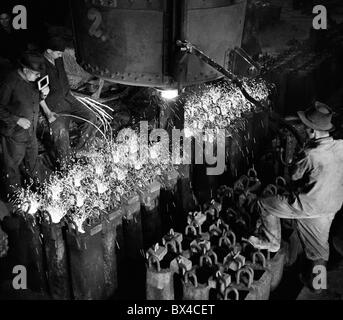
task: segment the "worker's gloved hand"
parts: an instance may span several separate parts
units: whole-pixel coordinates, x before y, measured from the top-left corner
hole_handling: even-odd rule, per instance
[[[8,238],[6,233],[0,228],[0,258],[4,257],[7,254],[8,250]]]
[[[49,123],[51,123],[55,122],[58,117],[58,114],[54,113],[56,112],[52,112],[47,115],[47,116]]]
[[[43,100],[45,100],[49,94],[50,93],[50,89],[49,86],[46,86],[46,87],[42,89],[40,93],[42,101]]]
[[[17,124],[21,127],[26,130],[30,128],[31,124],[31,123],[28,119],[24,118],[19,118],[19,121],[18,119]]]

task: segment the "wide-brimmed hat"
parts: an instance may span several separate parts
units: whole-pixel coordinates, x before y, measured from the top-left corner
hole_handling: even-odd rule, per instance
[[[43,55],[38,52],[34,51],[25,51],[21,56],[19,60],[19,64],[23,67],[42,73],[45,73],[45,63]]]
[[[331,109],[325,103],[315,102],[314,106],[311,107],[305,111],[298,111],[298,115],[300,119],[306,126],[315,130],[322,131],[333,131],[335,128],[331,121],[332,121],[332,117],[333,113]]]

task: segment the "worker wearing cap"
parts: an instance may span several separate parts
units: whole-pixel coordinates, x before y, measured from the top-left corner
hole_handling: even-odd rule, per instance
[[[14,30],[12,24],[12,17],[11,10],[8,8],[5,9],[1,8],[0,11],[0,40],[2,44],[0,52],[0,56],[10,61],[14,65],[24,51],[26,51],[28,45],[27,36],[25,38],[26,32],[23,30]]]
[[[44,59],[39,53],[33,52],[25,52],[19,60],[19,68],[10,73],[5,80],[0,86],[0,141],[2,149],[0,155],[0,178],[5,192],[7,196],[12,196],[16,187],[21,187],[23,179],[20,168],[24,166],[26,175],[35,180],[38,176],[37,165],[38,149],[37,144],[36,131],[39,109],[39,105],[41,98],[36,82],[44,68]]]
[[[291,199],[280,196],[276,196],[260,200],[259,204],[261,209],[262,231],[263,236],[251,236],[248,241],[255,247],[262,250],[266,249],[272,252],[276,252],[280,249],[281,235],[281,229],[280,218],[291,219],[296,219],[297,229],[303,245],[309,268],[303,278],[304,282],[311,288],[313,275],[313,269],[315,265],[325,265],[329,259],[329,245],[328,241],[331,225],[336,213],[341,209],[343,202],[343,140],[333,140],[329,133],[335,128],[331,122],[332,112],[327,105],[317,102],[314,106],[304,112],[298,112],[299,117],[305,126],[310,139],[296,164],[292,179],[293,183],[298,185],[298,190]]]
[[[62,55],[66,48],[66,44],[63,38],[53,37],[47,40],[44,53],[47,75],[48,73],[50,84],[50,92],[45,101],[49,109],[57,115],[57,119],[50,124],[56,156],[57,166],[62,167],[69,162],[71,154],[69,135],[69,125],[71,118],[62,114],[72,115],[78,117],[72,119],[80,126],[81,132],[79,141],[75,148],[76,152],[82,149],[90,139],[95,135],[95,128],[93,124],[96,124],[97,120],[96,114],[88,109],[81,103],[79,102],[71,92],[69,83],[64,66],[63,57]]]

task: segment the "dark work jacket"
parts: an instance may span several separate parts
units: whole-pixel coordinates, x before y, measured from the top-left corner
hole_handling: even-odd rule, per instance
[[[46,72],[49,77],[49,82],[50,92],[48,96],[45,100],[50,110],[57,113],[65,112],[69,112],[71,108],[69,101],[71,101],[75,98],[71,95],[69,82],[64,67],[63,58],[55,59],[55,66],[51,63],[45,58]]]
[[[37,125],[39,111],[40,95],[35,83],[32,83],[24,80],[19,74],[17,69],[9,74],[0,86],[0,135],[11,137],[20,136],[32,136],[35,134]],[[31,121],[31,127],[27,130],[24,129],[17,125],[18,118],[25,118]]]
[[[15,63],[16,63],[20,56],[27,48],[27,35],[25,34],[21,31],[14,30],[10,33],[7,32],[1,28],[0,29],[0,39],[1,45],[0,56],[9,60],[14,64]]]

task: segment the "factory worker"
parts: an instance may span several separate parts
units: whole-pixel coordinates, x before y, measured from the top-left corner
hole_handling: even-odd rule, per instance
[[[262,235],[257,237],[253,236],[249,238],[249,242],[257,249],[266,249],[272,252],[276,252],[280,249],[281,235],[280,218],[295,219],[298,231],[307,260],[307,267],[302,276],[302,281],[312,289],[312,281],[315,276],[313,272],[315,265],[325,266],[329,258],[329,245],[328,240],[331,225],[336,214],[341,209],[343,202],[343,140],[333,140],[329,133],[335,128],[331,122],[332,112],[327,105],[317,102],[314,106],[304,112],[298,112],[299,117],[306,127],[306,131],[310,139],[296,164],[292,178],[293,184],[297,187],[297,191],[291,199],[280,196],[276,196],[260,200],[259,204],[261,211],[262,226],[261,227]]]
[[[42,55],[36,52],[25,52],[21,57],[19,61],[19,67],[10,73],[0,86],[0,141],[1,145],[0,162],[0,172],[1,186],[6,197],[12,196],[16,188],[22,186],[23,180],[26,176],[34,182],[38,182],[39,178],[38,173],[38,150],[36,132],[39,110],[39,105],[42,98],[36,82],[44,70],[44,59]]]
[[[14,66],[17,61],[22,53],[27,50],[28,46],[27,35],[24,30],[15,30],[12,25],[12,15],[9,9],[3,8],[0,11],[0,40],[2,44],[1,46],[0,55],[2,58],[6,59]]]
[[[79,126],[81,132],[78,143],[75,147],[75,152],[81,151],[94,136],[96,130],[93,124],[96,124],[97,120],[96,114],[88,109],[81,103],[79,102],[71,92],[69,83],[64,66],[63,57],[63,53],[67,47],[64,39],[57,37],[52,37],[46,42],[44,55],[47,74],[50,82],[50,92],[45,101],[49,109],[55,114],[57,114],[57,119],[50,124],[56,159],[56,166],[61,169],[67,165],[71,156],[71,151],[69,135],[69,128],[70,120],[75,121]],[[64,116],[65,114],[79,117],[80,119]]]
[[[18,54],[20,54],[21,50],[24,46],[24,42],[19,37],[19,32],[14,32],[12,25],[12,16],[10,10],[2,7],[0,10],[0,40],[1,44],[0,57],[0,82],[13,70],[13,63],[19,58]]]

